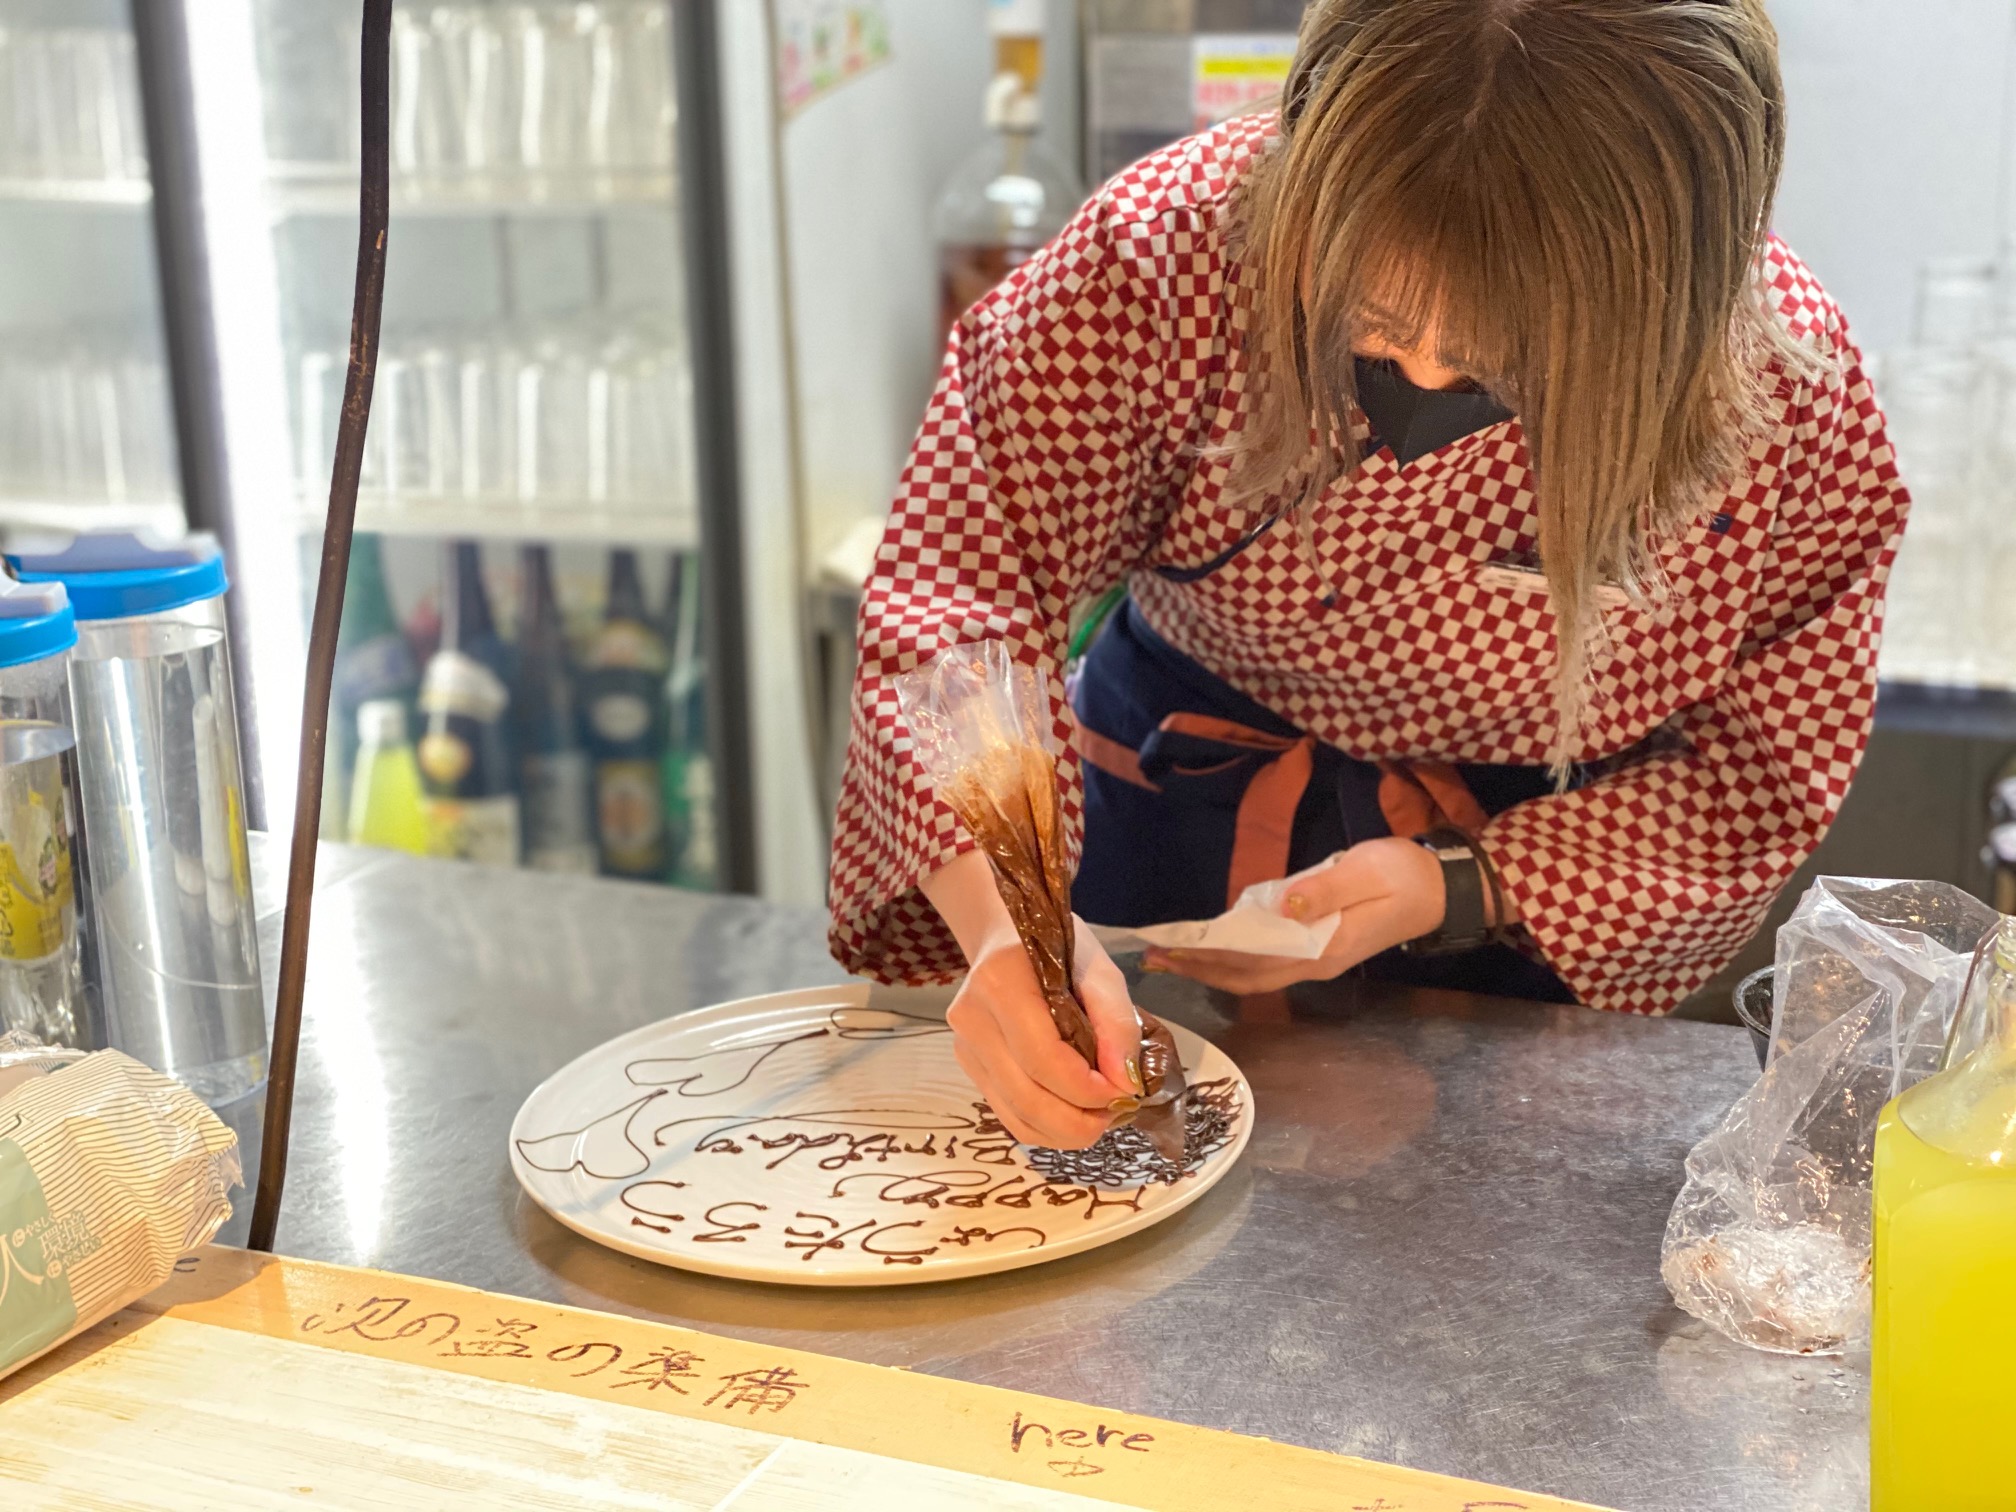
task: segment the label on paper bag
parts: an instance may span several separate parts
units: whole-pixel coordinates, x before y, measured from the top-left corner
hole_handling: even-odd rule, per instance
[[[70,1333],[77,1323],[77,1312],[67,1272],[67,1258],[99,1247],[88,1232],[70,1232],[77,1224],[58,1224],[53,1218],[42,1187],[24,1152],[14,1142],[0,1137],[0,1375],[11,1365],[34,1357]],[[0,1128],[10,1122],[0,1111]]]

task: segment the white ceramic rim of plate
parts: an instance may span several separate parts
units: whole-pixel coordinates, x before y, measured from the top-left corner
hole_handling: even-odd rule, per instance
[[[1037,1265],[1105,1246],[1152,1227],[1184,1210],[1214,1187],[1237,1162],[1249,1142],[1255,1122],[1252,1090],[1243,1073],[1219,1047],[1183,1026],[1167,1020],[1180,1056],[1192,1079],[1211,1079],[1198,1073],[1208,1058],[1223,1062],[1210,1076],[1227,1075],[1237,1082],[1242,1102],[1229,1143],[1211,1155],[1196,1177],[1164,1190],[1171,1194],[1153,1209],[1036,1249],[994,1255],[965,1257],[936,1266],[897,1266],[853,1271],[785,1270],[671,1252],[596,1227],[556,1208],[543,1197],[534,1178],[551,1174],[534,1169],[520,1154],[519,1141],[536,1137],[525,1128],[528,1113],[585,1064],[660,1034],[670,1024],[701,1027],[710,1019],[735,1017],[755,1011],[823,1007],[869,1008],[875,988],[871,982],[858,981],[731,1000],[673,1014],[589,1048],[550,1075],[527,1095],[513,1119],[507,1142],[511,1168],[522,1190],[543,1212],[569,1230],[608,1249],[673,1269],[755,1283],[831,1288],[879,1287],[950,1282]]]

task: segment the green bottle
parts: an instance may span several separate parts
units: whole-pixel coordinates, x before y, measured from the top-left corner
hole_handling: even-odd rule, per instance
[[[352,787],[351,774],[358,750],[360,710],[368,702],[383,699],[397,700],[410,717],[419,684],[418,666],[395,613],[385,576],[380,537],[364,532],[354,536],[346,581],[343,617],[339,631],[330,720],[331,730],[325,776],[323,834],[346,839],[347,817],[340,810]]]
[[[671,846],[668,880],[679,887],[706,891],[718,886],[718,849],[716,839],[713,770],[706,725],[706,665],[701,630],[701,584],[697,552],[674,557],[665,616],[673,658],[665,687],[670,729],[662,769]]]

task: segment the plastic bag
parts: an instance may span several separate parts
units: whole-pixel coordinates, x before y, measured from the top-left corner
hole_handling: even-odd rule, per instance
[[[1662,1275],[1678,1306],[1732,1338],[1762,1349],[1791,1353],[1836,1353],[1865,1333],[1868,1318],[1873,1144],[1878,1114],[1891,1097],[1935,1071],[1979,941],[2001,918],[1993,909],[1948,883],[1831,878],[1817,880],[1776,938],[1774,1028],[1767,1070],[1686,1160],[1687,1180],[1671,1212],[1662,1247]]]
[[[87,1052],[47,1045],[22,1030],[0,1033],[0,1097],[32,1078],[48,1074],[83,1059]]]
[[[178,1257],[208,1242],[231,1213],[227,1192],[242,1180],[236,1137],[188,1088],[114,1050],[87,1055],[46,1050],[16,1034],[0,1038],[0,1067],[15,1078],[0,1098],[0,1378],[148,1293],[168,1278]]]
[[[1037,669],[1016,663],[1001,641],[953,647],[895,683],[917,757],[945,801],[990,861],[999,892],[1017,928],[1058,1034],[1096,1069],[1097,1051],[1093,1030],[1074,990],[1075,923],[1070,904],[1070,868],[1056,775],[1057,744],[1046,691]],[[1139,1013],[1143,1035],[1139,1067],[1147,1094],[1132,1121],[1164,1159],[1176,1163],[1185,1155],[1184,1073],[1169,1030],[1150,1015]]]

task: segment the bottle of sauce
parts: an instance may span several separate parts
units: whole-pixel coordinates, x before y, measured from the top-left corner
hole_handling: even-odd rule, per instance
[[[934,211],[934,231],[939,249],[941,325],[948,332],[966,310],[1060,231],[1085,197],[1076,176],[1040,145],[1040,92],[1046,0],[988,0],[989,27],[997,58],[984,109],[990,138],[951,176]]]
[[[592,874],[598,863],[591,817],[592,768],[581,741],[575,691],[563,620],[554,590],[549,547],[529,544],[522,552],[522,596],[518,636],[518,674],[513,701],[521,778],[526,864],[536,869]]]
[[[415,752],[408,735],[405,704],[395,699],[375,699],[365,702],[358,712],[359,743],[349,801],[347,824],[349,836],[356,843],[424,855],[430,848],[425,799]]]
[[[2009,1423],[2009,1372],[2016,1355],[2016,920],[2005,918],[1984,946],[1938,1073],[1893,1099],[1880,1115],[1874,1156],[1874,1248],[1871,1404],[1871,1512],[1995,1512],[2016,1507],[2016,1436]]]
[[[594,780],[596,835],[602,873],[614,877],[663,880],[669,860],[661,767],[668,733],[664,693],[669,657],[662,633],[647,612],[636,552],[625,549],[611,554],[605,619],[594,640],[583,685],[585,724]]]
[[[442,598],[441,642],[427,664],[418,697],[425,728],[417,752],[427,800],[430,848],[434,854],[500,865],[516,865],[520,856],[520,810],[513,733],[509,718],[511,674],[509,651],[497,633],[481,577],[479,549],[474,542],[456,542],[449,549]]]

